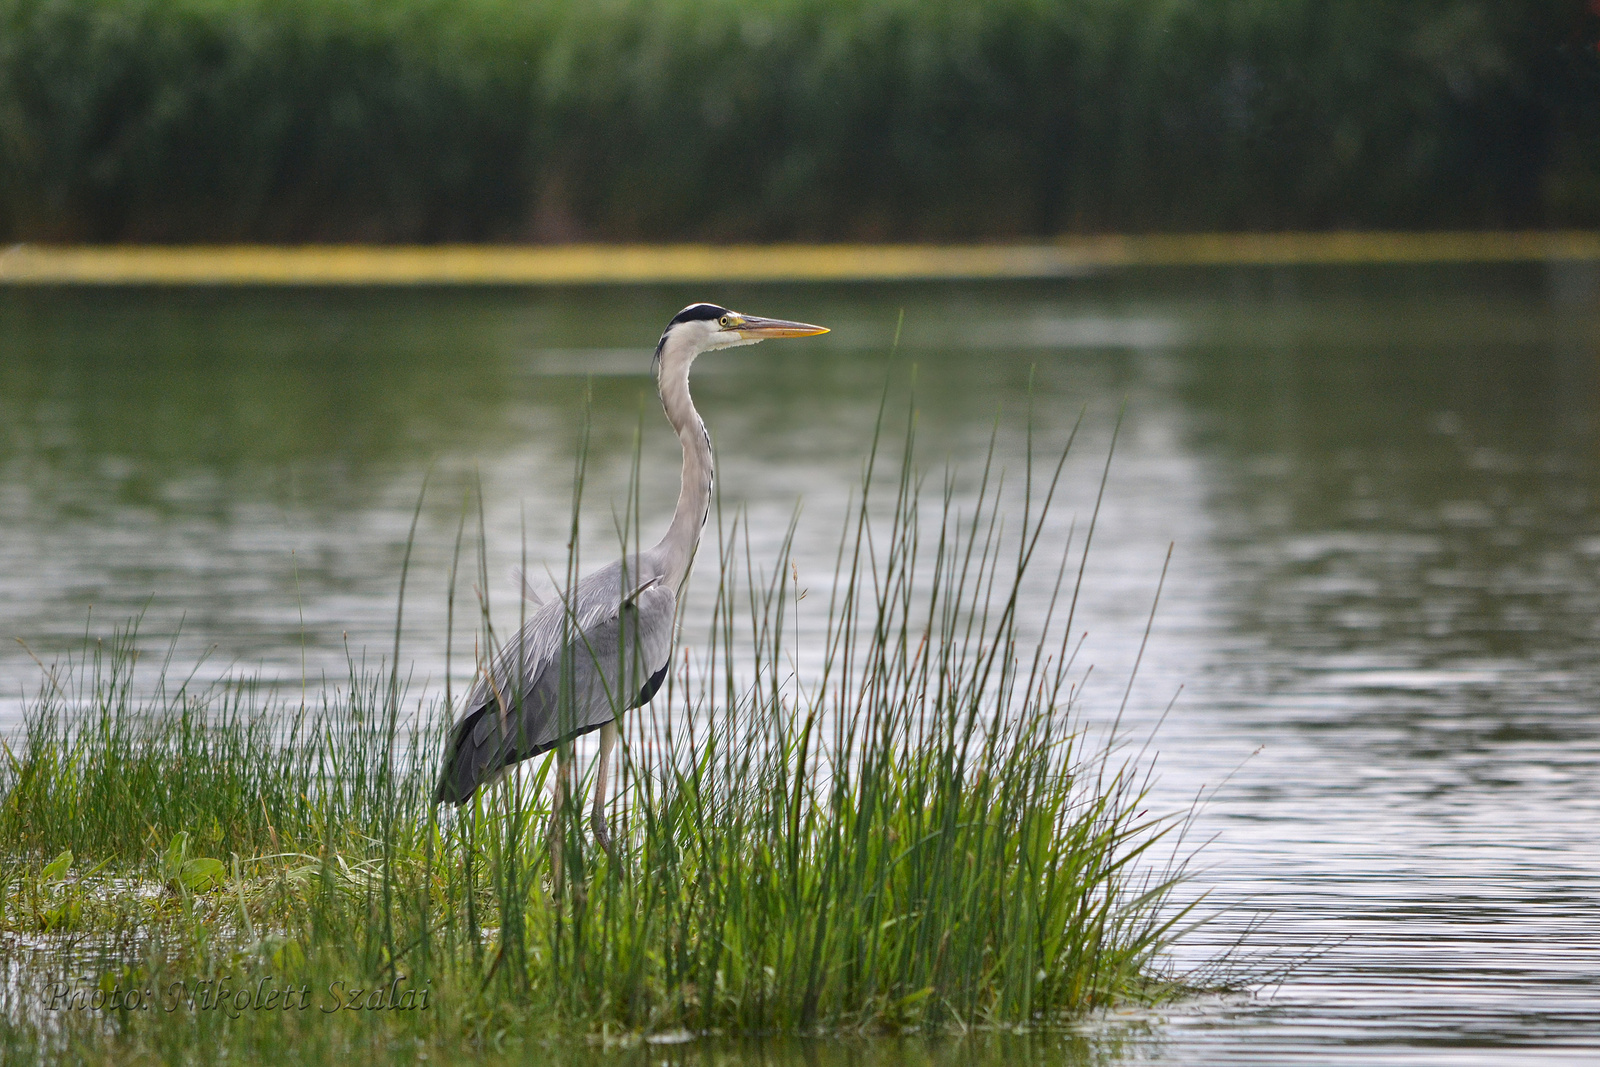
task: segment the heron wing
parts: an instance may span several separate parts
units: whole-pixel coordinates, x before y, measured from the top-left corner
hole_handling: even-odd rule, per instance
[[[581,580],[570,599],[552,598],[535,613],[480,676],[466,703],[467,713],[452,727],[435,800],[463,803],[480,786],[512,764],[611,722],[622,712],[647,702],[660,684],[670,657],[676,596],[645,558],[624,572],[621,560]]]

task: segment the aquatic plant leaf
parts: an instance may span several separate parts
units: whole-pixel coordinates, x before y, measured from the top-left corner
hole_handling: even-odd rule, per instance
[[[178,831],[172,839],[162,859],[162,872],[164,881],[174,889],[197,893],[209,891],[222,885],[226,875],[226,867],[219,859],[199,857],[192,859],[186,858],[189,836],[186,831]]]
[[[48,885],[63,881],[73,862],[73,853],[69,850],[64,850],[46,865],[41,872],[41,883]]]
[[[197,893],[205,892],[219,887],[223,884],[226,874],[226,867],[221,860],[210,858],[197,858],[183,863],[176,878],[189,891]]]
[[[169,880],[176,876],[180,870],[186,857],[188,837],[187,831],[178,831],[172,838],[164,855],[162,863],[163,876]]]
[[[74,899],[70,899],[39,913],[39,926],[41,931],[50,932],[76,928],[79,924],[82,914],[82,907],[80,902]]]

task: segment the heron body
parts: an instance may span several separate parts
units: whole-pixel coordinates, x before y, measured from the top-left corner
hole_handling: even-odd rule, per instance
[[[517,762],[546,752],[563,742],[613,723],[618,713],[646,703],[663,681],[671,649],[676,596],[644,552],[628,567],[620,560],[581,579],[569,601],[558,597],[542,604],[478,679],[466,702],[469,710],[452,728],[446,751],[446,764],[436,792],[436,801],[465,802],[478,787],[493,780]],[[633,576],[654,572],[629,588]]]
[[[594,830],[603,844],[608,842],[603,815],[603,796],[618,715],[649,701],[663,682],[672,651],[677,604],[709,509],[714,479],[709,434],[694,406],[688,388],[689,367],[701,352],[774,338],[815,335],[828,331],[808,324],[746,316],[712,304],[694,304],[672,317],[656,348],[654,365],[660,399],[683,449],[679,499],[666,533],[656,545],[585,576],[570,590],[538,604],[522,628],[481,671],[448,738],[435,800],[460,804],[519,761],[553,749],[558,751],[557,806],[568,771],[561,745],[593,730],[601,730],[600,760],[595,784]]]

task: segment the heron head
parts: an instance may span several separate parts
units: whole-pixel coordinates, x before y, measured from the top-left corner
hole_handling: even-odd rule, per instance
[[[714,304],[696,303],[682,310],[671,320],[662,336],[662,348],[666,346],[669,337],[675,340],[681,335],[687,343],[686,348],[696,353],[716,349],[752,344],[770,338],[813,336],[829,332],[827,328],[804,323],[746,315]]]

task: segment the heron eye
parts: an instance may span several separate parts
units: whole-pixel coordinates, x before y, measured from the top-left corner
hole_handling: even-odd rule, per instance
[[[719,323],[723,328],[727,328],[732,324],[732,320],[731,316],[725,315],[720,318]]]

